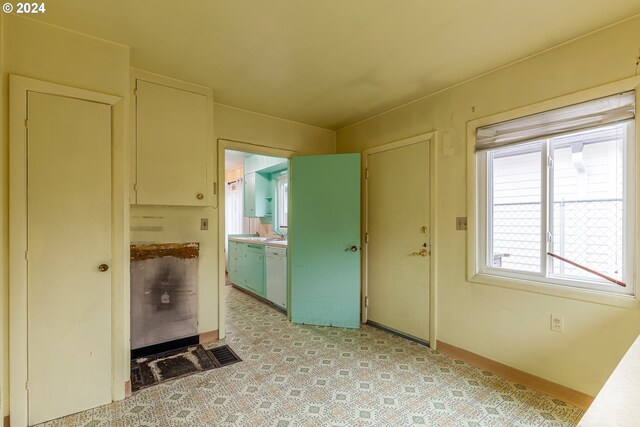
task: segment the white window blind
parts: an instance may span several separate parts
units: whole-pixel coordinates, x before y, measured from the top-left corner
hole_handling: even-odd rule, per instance
[[[486,150],[559,135],[605,125],[619,123],[635,118],[635,91],[630,91],[569,106],[478,128],[476,132],[476,151]]]

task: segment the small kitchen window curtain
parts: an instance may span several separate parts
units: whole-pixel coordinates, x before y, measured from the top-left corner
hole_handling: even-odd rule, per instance
[[[476,133],[476,151],[482,151],[535,140],[548,138],[559,135],[624,122],[635,118],[635,91],[630,91],[532,115],[499,123],[477,128]]]

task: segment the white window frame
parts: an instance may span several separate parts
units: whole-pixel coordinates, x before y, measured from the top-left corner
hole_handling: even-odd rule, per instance
[[[566,279],[546,276],[548,262],[541,266],[541,273],[531,273],[499,268],[488,268],[486,260],[489,249],[488,227],[487,208],[487,190],[491,174],[487,169],[486,152],[475,152],[477,128],[559,108],[635,89],[636,103],[636,116],[638,116],[638,108],[640,77],[635,77],[487,117],[467,122],[467,150],[468,192],[467,196],[468,222],[467,248],[468,252],[467,279],[471,282],[563,297],[615,305],[638,305],[640,300],[636,289],[635,276],[639,270],[640,262],[635,255],[635,251],[638,246],[639,214],[639,202],[635,192],[640,188],[640,174],[635,173],[640,162],[640,149],[634,149],[640,142],[638,129],[627,141],[628,153],[632,158],[624,164],[627,168],[625,202],[632,206],[625,206],[625,215],[630,212],[625,218],[626,234],[632,237],[625,242],[627,257],[625,265],[628,288],[616,289],[602,286],[596,281]],[[543,172],[542,177],[542,229],[547,230],[547,184],[549,177]],[[546,258],[546,240],[541,232],[541,249],[545,254],[541,259]],[[541,162],[547,163],[547,145],[543,145]],[[484,181],[478,177],[487,177]]]
[[[277,230],[286,234],[288,227],[288,217],[287,220],[287,226],[282,227],[281,222],[281,216],[283,213],[283,204],[281,187],[286,183],[288,185],[289,181],[289,177],[288,173],[284,173],[276,178],[276,185],[275,189],[276,193],[276,209],[275,222],[274,226]]]

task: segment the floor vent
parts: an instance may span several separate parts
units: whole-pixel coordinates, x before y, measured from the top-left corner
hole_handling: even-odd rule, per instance
[[[208,350],[213,360],[216,367],[221,367],[230,365],[242,361],[231,349],[227,344],[223,346],[219,347]]]

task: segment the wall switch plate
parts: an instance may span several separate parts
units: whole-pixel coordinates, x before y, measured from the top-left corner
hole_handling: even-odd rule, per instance
[[[201,222],[200,227],[201,225],[201,230],[208,230],[209,226],[209,219],[207,218],[201,218]]]
[[[551,317],[550,330],[562,333],[563,332],[564,324],[564,318],[560,316],[551,314]]]
[[[467,230],[467,217],[456,217],[456,230]]]

